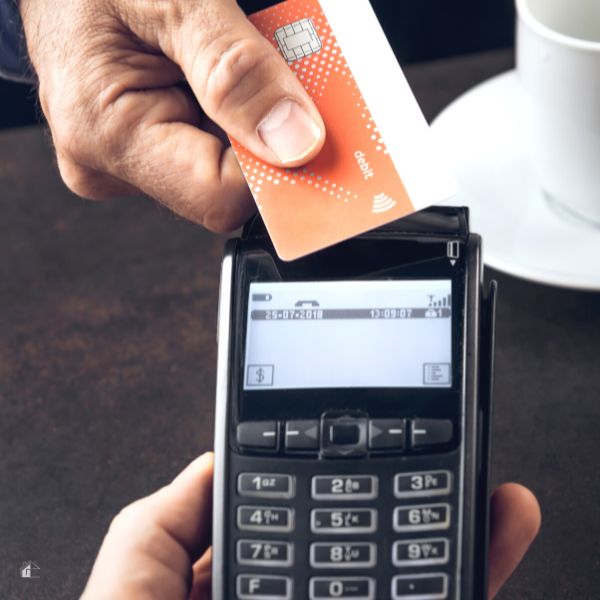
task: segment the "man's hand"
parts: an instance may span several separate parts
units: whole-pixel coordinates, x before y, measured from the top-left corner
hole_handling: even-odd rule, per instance
[[[325,132],[323,121],[312,101],[278,53],[249,22],[234,0],[103,0],[74,2],[66,0],[19,0],[31,59],[39,79],[40,102],[51,129],[61,174],[68,187],[83,198],[100,199],[145,192],[183,216],[216,231],[231,230],[245,221],[255,208],[233,152],[214,123],[262,159],[277,166],[296,166],[309,161],[323,147]],[[214,122],[202,129],[207,117]]]
[[[114,520],[101,548],[88,583],[81,600],[102,600],[126,598],[132,600],[208,600],[210,596],[210,559],[212,468],[212,455],[206,454],[195,461],[170,484],[156,493],[125,508]],[[540,525],[540,511],[536,498],[525,488],[516,484],[505,484],[497,489],[492,498],[489,599],[493,598],[518,565],[537,533]]]

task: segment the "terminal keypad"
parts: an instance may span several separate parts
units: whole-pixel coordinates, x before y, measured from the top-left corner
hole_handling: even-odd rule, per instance
[[[341,599],[366,600],[452,600],[456,546],[455,462],[438,460],[435,468],[413,468],[431,465],[425,461],[405,463],[389,460],[387,470],[365,468],[375,456],[319,461],[310,477],[282,469],[287,462],[262,458],[262,464],[270,467],[261,472],[253,462],[251,470],[235,472],[237,495],[233,533],[235,572],[231,587],[237,599],[288,600],[307,597],[311,600]],[[366,425],[368,448],[410,448],[414,435],[408,420],[380,420]],[[282,452],[314,449],[315,422],[295,422],[286,428],[285,423],[276,428],[274,437],[282,442]],[[326,432],[329,442],[350,443],[362,437],[362,432],[345,423],[339,430]],[[444,424],[440,429],[447,444],[448,427]],[[300,444],[298,431],[311,433]],[[419,427],[439,431],[429,423],[419,423]],[[255,431],[270,432],[274,429],[256,427]]]

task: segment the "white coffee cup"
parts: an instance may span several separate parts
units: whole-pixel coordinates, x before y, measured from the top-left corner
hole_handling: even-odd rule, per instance
[[[517,69],[528,100],[527,115],[531,129],[529,135],[531,156],[539,184],[547,196],[571,213],[600,225],[600,0],[516,0],[518,15],[517,40]]]

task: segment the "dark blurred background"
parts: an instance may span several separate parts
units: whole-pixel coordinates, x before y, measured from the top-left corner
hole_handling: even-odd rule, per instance
[[[513,42],[514,18],[514,0],[370,0],[374,7],[401,64],[431,60],[443,57],[511,46]],[[30,87],[0,80],[0,129],[35,123],[39,112],[36,107],[35,94]],[[257,0],[240,0],[240,4],[246,12],[253,12],[276,3]]]

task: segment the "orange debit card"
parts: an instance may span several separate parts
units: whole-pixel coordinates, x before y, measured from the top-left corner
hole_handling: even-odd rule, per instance
[[[259,159],[234,140],[232,144],[278,254],[283,260],[293,260],[450,198],[455,193],[455,185],[431,142],[429,128],[388,43],[368,0],[288,0],[249,17],[253,24],[279,50],[314,101],[326,124],[327,138],[321,153],[305,167],[287,169],[274,167]]]

